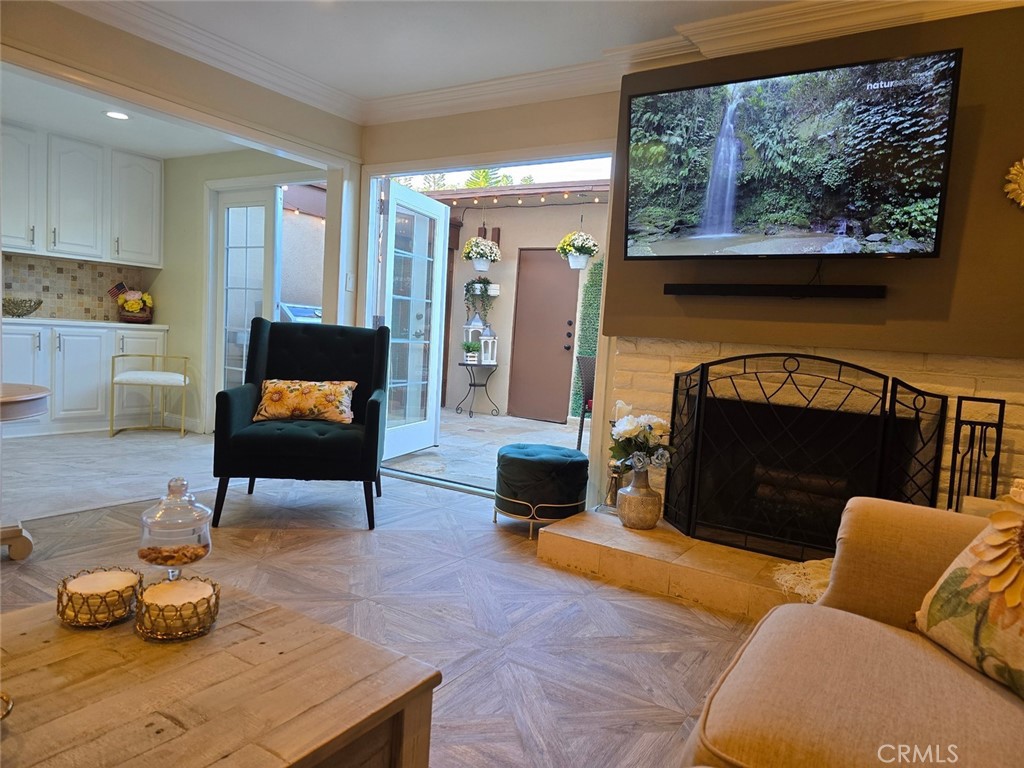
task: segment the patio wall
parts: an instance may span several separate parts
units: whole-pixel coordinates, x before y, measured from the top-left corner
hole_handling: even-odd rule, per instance
[[[466,317],[463,299],[463,286],[469,280],[482,274],[501,286],[488,318],[498,339],[498,368],[489,382],[488,391],[503,415],[507,408],[519,249],[554,248],[564,235],[580,228],[581,207],[584,215],[584,229],[599,241],[602,254],[606,252],[607,204],[602,202],[582,205],[554,205],[543,207],[491,209],[465,208],[458,253],[469,238],[475,236],[484,219],[490,232],[496,226],[501,228],[500,245],[503,260],[491,266],[487,273],[477,273],[470,262],[456,259],[453,286],[449,365],[447,373],[447,402],[451,407],[466,394],[468,381],[466,372],[458,366],[462,359],[461,345]],[[581,291],[588,270],[579,270],[579,287]],[[481,393],[477,406],[482,408],[484,399]]]

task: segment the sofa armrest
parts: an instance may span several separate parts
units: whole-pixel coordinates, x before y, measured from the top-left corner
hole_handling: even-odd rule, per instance
[[[817,603],[855,613],[905,630],[927,593],[954,559],[987,524],[986,519],[911,504],[866,497],[855,497],[849,501],[844,511],[837,536],[837,547],[828,588]]]

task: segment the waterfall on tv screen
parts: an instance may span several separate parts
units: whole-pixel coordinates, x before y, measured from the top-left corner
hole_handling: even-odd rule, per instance
[[[701,235],[724,235],[733,233],[733,222],[735,210],[736,182],[740,160],[740,144],[735,134],[734,118],[739,99],[733,96],[726,108],[721,127],[716,140],[705,198],[703,215],[700,230]]]

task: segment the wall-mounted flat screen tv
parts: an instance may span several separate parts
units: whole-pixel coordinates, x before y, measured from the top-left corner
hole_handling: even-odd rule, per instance
[[[962,51],[952,50],[762,78],[628,96],[628,146],[619,150],[628,153],[626,203],[626,256],[630,259],[857,257],[925,257],[938,256]]]

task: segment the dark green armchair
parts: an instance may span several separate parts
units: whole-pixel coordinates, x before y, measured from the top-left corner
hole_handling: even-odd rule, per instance
[[[373,492],[381,496],[380,471],[386,421],[386,388],[390,335],[388,327],[373,329],[321,324],[271,322],[258,317],[252,320],[244,385],[217,393],[213,473],[219,480],[212,523],[218,526],[230,478],[249,477],[248,494],[253,492],[256,478],[362,481],[369,528],[374,529]],[[358,382],[352,397],[353,420],[350,425],[326,421],[284,419],[253,422],[260,399],[264,379],[296,379],[310,381],[350,380]]]

